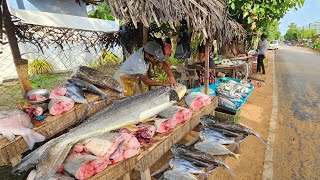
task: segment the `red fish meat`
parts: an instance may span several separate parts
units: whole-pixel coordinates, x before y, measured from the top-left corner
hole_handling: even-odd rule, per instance
[[[178,123],[178,121],[174,119],[158,119],[156,120],[155,121],[155,125],[157,129],[157,132],[160,133],[164,133],[172,130]]]
[[[141,124],[137,126],[135,125],[127,126],[121,129],[119,132],[124,133],[129,133],[133,135],[137,138],[140,143],[144,144],[148,143],[153,140],[153,136],[154,136],[156,132],[156,128],[154,125],[148,124]]]
[[[48,105],[49,113],[52,115],[58,115],[68,111],[74,106],[74,101],[71,99],[67,97],[61,96],[58,97],[50,100],[50,101]]]
[[[186,104],[193,110],[198,110],[203,107],[207,106],[211,101],[211,97],[203,93],[199,92],[193,92],[188,94],[185,99]]]
[[[163,118],[174,119],[176,120],[180,123],[182,123],[186,121],[191,118],[192,114],[192,110],[178,106],[173,106],[159,113],[158,115]]]
[[[43,101],[48,99],[44,96],[39,94],[33,94],[29,96],[29,100],[32,101]]]
[[[60,87],[56,89],[51,92],[49,98],[51,99],[56,98],[60,96],[65,96],[66,92],[67,92],[67,88],[64,87]]]

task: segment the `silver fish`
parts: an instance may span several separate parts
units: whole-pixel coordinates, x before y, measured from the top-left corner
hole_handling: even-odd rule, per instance
[[[90,118],[84,123],[64,134],[48,142],[25,157],[14,169],[14,173],[18,173],[29,169],[35,165],[37,165],[37,173],[36,180],[46,180],[53,174],[54,174],[63,162],[73,145],[83,139],[115,130],[128,125],[136,124],[154,116],[165,109],[171,106],[178,101],[178,93],[169,87],[162,87],[155,90],[139,95],[127,98],[122,101],[117,102],[99,112],[94,116]]]
[[[100,95],[103,99],[105,99],[110,96],[92,84],[89,83],[79,79],[75,78],[72,78],[67,80],[68,82],[74,84],[79,87],[79,88],[84,89],[92,93]]]
[[[168,170],[164,172],[164,178],[168,180],[197,180],[196,176],[193,175],[189,173],[187,173],[183,171]]]
[[[232,152],[222,145],[220,144],[215,144],[209,141],[204,141],[206,142],[199,142],[194,145],[195,149],[199,150],[206,153],[214,156],[219,155],[231,155],[237,159],[239,158],[239,155]]]
[[[202,141],[208,141],[217,144],[231,144],[235,143],[235,141],[228,138],[219,132],[213,130],[208,128],[202,128],[199,135]]]
[[[186,173],[195,174],[207,174],[202,170],[201,170],[190,162],[184,159],[177,157],[175,157],[171,159],[169,164],[172,170],[173,169],[175,171],[182,171]]]
[[[68,90],[67,91],[65,95],[67,97],[68,97],[73,100],[77,103],[80,103],[87,104],[88,102],[85,97],[84,94],[84,92],[79,87],[72,83],[64,83],[60,85],[60,87],[64,87]]]
[[[85,66],[80,66],[73,72],[72,77],[81,79],[92,84],[96,85],[97,87],[110,89],[121,93],[125,91],[118,81],[116,81],[113,77],[96,70]]]
[[[225,106],[227,106],[231,107],[235,109],[237,109],[239,106],[234,103],[228,99],[224,98],[219,96],[218,102],[219,100],[219,105],[227,107]]]

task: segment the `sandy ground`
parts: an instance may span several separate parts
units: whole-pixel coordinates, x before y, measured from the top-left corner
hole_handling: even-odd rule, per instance
[[[271,114],[272,106],[272,84],[273,72],[272,68],[274,60],[274,51],[270,50],[267,53],[268,64],[268,68],[266,70],[266,75],[254,74],[255,77],[265,80],[266,84],[259,88],[255,88],[251,95],[248,99],[244,106],[242,107],[241,114],[240,124],[247,126],[259,133],[266,140],[268,135],[269,123]],[[235,172],[236,176],[233,176],[223,168],[219,168],[214,172],[210,174],[209,179],[224,179],[222,180],[230,179],[249,180],[258,179],[262,179],[263,166],[265,151],[265,145],[253,136],[249,136],[245,141],[241,143],[238,153],[240,156],[239,160],[232,158],[226,158],[225,162],[229,165],[234,172]]]

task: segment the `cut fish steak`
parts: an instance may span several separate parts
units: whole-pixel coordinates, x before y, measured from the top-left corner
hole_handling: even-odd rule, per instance
[[[186,104],[193,110],[198,110],[203,107],[207,106],[211,101],[211,97],[207,95],[200,92],[192,92],[187,95],[185,99]]]
[[[141,124],[137,126],[135,125],[133,125],[127,126],[121,129],[119,132],[124,133],[129,133],[135,136],[141,144],[145,144],[148,143],[153,140],[153,136],[154,136],[156,132],[156,128],[154,125],[148,124]]]
[[[178,121],[174,119],[156,119],[154,124],[157,129],[158,134],[159,133],[163,133],[171,131],[178,123]]]
[[[66,94],[67,90],[65,87],[59,87],[55,89],[50,93],[49,99],[50,98],[51,99],[56,98],[60,96],[64,96]]]
[[[17,173],[30,169],[37,164],[37,173],[36,180],[46,180],[60,167],[73,145],[79,141],[114,130],[130,125],[142,122],[154,116],[165,109],[171,106],[179,100],[177,92],[169,87],[161,87],[159,88],[140,95],[126,98],[122,101],[116,102],[110,106],[102,110],[91,117],[84,123],[64,134],[48,142],[29,154],[14,168],[14,172]]]
[[[24,139],[28,145],[29,149],[33,149],[35,143],[37,142],[41,142],[45,140],[45,137],[37,132],[33,130],[32,131],[33,126],[30,119],[28,115],[22,111],[18,110],[2,110],[4,111],[0,111],[0,133],[5,137],[11,141],[15,141],[15,135],[21,135]]]
[[[71,99],[67,97],[61,96],[58,97],[50,100],[50,101],[48,105],[49,113],[52,115],[58,115],[68,111],[74,106],[74,101]]]
[[[44,96],[40,94],[32,94],[29,96],[29,100],[32,101],[43,101],[48,99]]]
[[[192,115],[192,110],[178,106],[173,106],[163,111],[158,114],[160,117],[170,119],[174,119],[178,121],[180,123],[182,123],[190,119]]]

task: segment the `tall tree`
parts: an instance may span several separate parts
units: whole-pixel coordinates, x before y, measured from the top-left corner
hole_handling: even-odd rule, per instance
[[[278,21],[274,21],[272,22],[267,25],[262,27],[261,30],[262,33],[268,36],[268,39],[273,40],[280,40],[281,37],[281,33],[279,29],[279,23]]]

